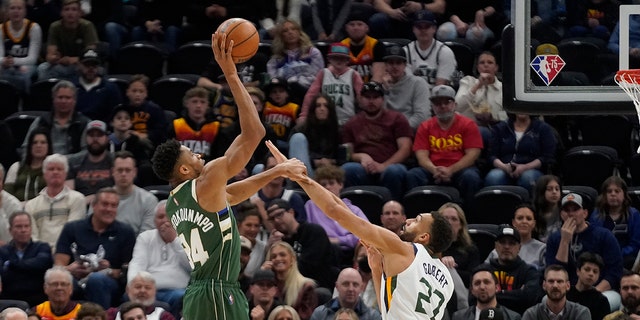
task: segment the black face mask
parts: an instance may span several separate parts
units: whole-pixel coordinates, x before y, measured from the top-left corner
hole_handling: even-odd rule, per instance
[[[371,273],[371,269],[368,263],[368,260],[366,256],[359,259],[358,260],[358,266],[360,271],[364,273]]]

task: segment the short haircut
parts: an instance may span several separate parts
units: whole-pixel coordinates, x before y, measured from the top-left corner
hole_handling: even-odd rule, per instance
[[[136,82],[140,82],[147,88],[149,87],[150,79],[149,77],[143,74],[134,74],[136,75],[132,75],[129,82],[129,86],[134,83]]]
[[[119,195],[115,188],[111,187],[106,187],[99,189],[95,194],[95,196],[92,202],[92,205],[96,204],[99,200],[102,194],[110,193],[116,195],[118,198],[119,200]]]
[[[146,315],[145,308],[142,304],[134,302],[128,301],[120,305],[119,310],[120,308],[120,315],[123,317],[125,313],[127,313],[135,309],[141,309]]]
[[[245,200],[236,206],[236,210],[234,210],[236,219],[238,225],[242,223],[247,217],[254,216],[258,217],[260,223],[262,224],[262,217],[256,205],[248,200]]]
[[[181,154],[181,145],[176,139],[170,139],[158,146],[151,160],[154,173],[160,178],[168,181],[172,180],[174,173],[174,169]]]
[[[158,202],[154,209],[154,214],[157,213],[160,208],[166,208],[167,199],[163,199]]]
[[[91,302],[86,302],[82,303],[80,308],[78,311],[76,319],[81,319],[88,316],[100,317],[102,320],[106,320],[107,316],[106,312],[101,305]]]
[[[497,277],[493,271],[488,266],[488,265],[483,264],[471,270],[470,283],[469,285],[471,286],[474,277],[477,273],[481,272],[485,272],[485,271],[490,273],[493,280],[495,284],[496,284],[500,283]]]
[[[563,272],[568,281],[569,278],[568,273],[564,267],[560,265],[556,264],[552,264],[552,265],[547,266],[544,271],[544,279],[545,281],[548,273],[548,272],[555,271]]]
[[[63,266],[58,265],[52,267],[45,272],[44,278],[45,284],[47,284],[51,278],[54,273],[61,273],[68,277],[68,279],[69,283],[73,284],[73,275]]]
[[[29,222],[31,226],[31,216],[28,212],[21,210],[18,211],[13,211],[15,212],[11,213],[8,219],[10,229],[12,226],[13,228],[13,223],[16,217],[17,218],[18,216],[27,215],[25,216],[29,217]]]
[[[68,173],[69,167],[68,160],[66,156],[65,156],[61,154],[56,153],[49,155],[44,159],[42,167],[43,169],[43,174],[46,170],[46,167],[50,164],[59,164],[63,165],[64,171]]]
[[[75,85],[70,81],[66,80],[60,80],[53,86],[51,90],[52,94],[52,97],[56,97],[55,96],[59,90],[64,88],[69,89],[72,91],[75,100],[77,97],[77,89]]]
[[[449,222],[445,219],[443,215],[436,211],[432,211],[431,213],[433,220],[431,227],[430,234],[430,241],[427,247],[431,249],[433,253],[441,253],[445,251],[451,244],[453,240],[453,233]]]
[[[187,107],[186,106],[186,104],[188,100],[194,97],[202,98],[209,102],[209,99],[210,91],[202,87],[193,87],[185,92],[183,99],[183,106]]]
[[[136,160],[132,152],[125,150],[121,150],[114,153],[113,154],[112,168],[115,164],[115,160],[118,159],[124,159],[131,158],[134,162],[134,166],[138,167],[137,166]]]
[[[343,169],[336,166],[331,165],[327,166],[323,166],[315,170],[314,180],[318,182],[321,180],[335,180],[339,183],[344,183],[344,178],[345,174]]]
[[[604,266],[604,262],[602,257],[599,254],[586,251],[579,255],[576,266],[577,266],[577,269],[581,269],[586,263],[591,263],[595,264],[600,268],[598,269],[603,270]]]

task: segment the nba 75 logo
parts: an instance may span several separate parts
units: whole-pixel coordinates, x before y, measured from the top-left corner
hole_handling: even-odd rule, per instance
[[[533,69],[536,73],[543,81],[547,86],[553,81],[560,72],[565,65],[565,63],[562,58],[558,55],[537,55],[530,64]]]

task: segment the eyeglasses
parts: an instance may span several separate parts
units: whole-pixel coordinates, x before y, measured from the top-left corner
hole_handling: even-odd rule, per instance
[[[275,213],[271,215],[271,214],[269,215],[267,220],[269,221],[273,221],[277,219],[281,219],[286,211],[283,209],[277,209],[279,210]]]

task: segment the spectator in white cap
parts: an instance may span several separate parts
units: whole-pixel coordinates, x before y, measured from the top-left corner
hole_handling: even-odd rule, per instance
[[[607,297],[612,311],[618,309],[620,305],[620,295],[615,291],[619,285],[623,267],[622,252],[616,239],[610,231],[604,228],[595,226],[586,222],[588,212],[583,206],[583,198],[578,194],[570,193],[562,198],[561,209],[566,218],[561,229],[550,235],[547,241],[546,265],[561,264],[568,272],[571,284],[575,284],[577,280],[577,259],[584,252],[590,252],[598,254],[603,258],[605,264],[600,273],[600,277],[595,284],[595,288]]]
[[[108,150],[109,142],[107,127],[103,121],[97,120],[93,120],[87,124],[85,135],[87,148],[80,152],[69,157],[69,169],[66,184],[71,188],[83,194],[88,204],[93,199],[93,195],[100,189],[106,187],[110,187],[114,185],[111,173],[111,168],[113,159],[111,154]]]
[[[458,189],[463,197],[464,201],[470,201],[483,184],[479,169],[474,164],[480,155],[483,144],[479,129],[474,121],[455,112],[455,91],[452,87],[445,85],[439,85],[433,88],[430,100],[435,117],[421,123],[415,136],[413,147],[419,166],[407,171],[407,189],[410,190],[415,187],[432,184],[441,185],[452,185]]]

